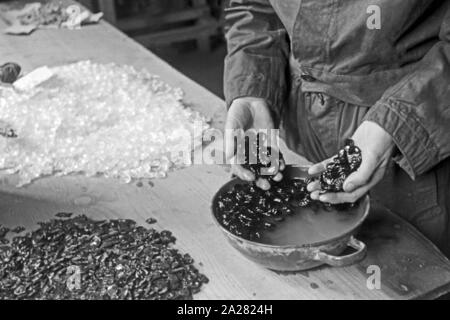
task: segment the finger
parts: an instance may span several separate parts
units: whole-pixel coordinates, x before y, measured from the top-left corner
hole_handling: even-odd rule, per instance
[[[319,163],[312,165],[308,170],[308,174],[311,175],[316,175],[325,171],[328,163],[332,162],[333,158],[329,158]]]
[[[373,187],[380,181],[384,174],[383,166],[375,170],[375,172],[369,182],[361,187],[358,188],[351,192],[330,193],[326,193],[319,196],[320,201],[334,204],[337,203],[353,203],[365,195]]]
[[[316,200],[319,201],[319,199],[321,194],[322,193],[318,190],[311,192],[310,196],[312,200]]]
[[[279,170],[282,171],[286,168],[286,165],[284,160],[282,158],[280,161]]]
[[[284,168],[282,170],[282,161],[280,160],[274,160],[271,164],[271,166],[267,168],[263,167],[262,169],[261,167],[261,174],[263,175],[267,175],[274,176],[279,172],[283,170]],[[284,164],[283,166],[285,167]]]
[[[360,166],[358,170],[349,175],[345,181],[343,187],[344,191],[348,193],[353,191],[369,183],[374,173],[379,165],[379,158],[371,154],[367,154],[363,159]]]
[[[307,190],[310,192],[316,191],[320,191],[321,190],[320,181],[316,180],[313,181],[307,185]]]
[[[285,169],[286,165],[284,159],[277,158],[275,161],[276,161],[277,172],[283,171]]]
[[[370,185],[366,185],[362,187],[357,189],[350,193],[343,192],[335,193],[327,193],[319,195],[319,201],[327,203],[335,204],[346,203],[353,203],[360,199],[362,197],[370,190]]]
[[[272,179],[276,182],[278,182],[282,180],[283,178],[283,176],[281,172],[278,172]]]
[[[271,186],[267,179],[259,178],[256,182],[256,186],[261,189],[266,191],[270,189],[271,187]]]
[[[275,165],[268,168],[261,168],[261,170],[260,170],[262,175],[266,175],[273,176],[277,174],[279,170],[279,166],[277,165]]]
[[[255,176],[251,171],[247,170],[240,165],[233,164],[232,166],[231,164],[231,169],[232,173],[239,177],[241,179],[245,181],[253,181],[255,180]]]

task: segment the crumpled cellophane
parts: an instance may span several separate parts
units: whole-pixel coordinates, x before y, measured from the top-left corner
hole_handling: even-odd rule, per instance
[[[14,129],[19,137],[15,139],[0,137],[0,169],[2,173],[10,174],[17,173],[20,179],[19,186],[30,183],[33,179],[47,175],[67,175],[73,173],[83,173],[88,176],[103,175],[107,177],[114,177],[126,182],[139,178],[162,178],[171,169],[190,165],[190,155],[186,157],[186,152],[190,152],[192,147],[201,143],[201,136],[193,137],[194,125],[202,124],[204,130],[207,126],[206,119],[202,115],[183,105],[181,90],[172,88],[159,78],[144,71],[137,71],[131,67],[111,64],[98,64],[87,61],[54,68],[55,76],[43,84],[25,92],[18,92],[12,88],[0,89],[0,119]]]

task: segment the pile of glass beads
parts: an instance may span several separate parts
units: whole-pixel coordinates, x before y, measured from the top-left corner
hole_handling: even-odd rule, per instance
[[[27,184],[39,177],[46,175],[67,175],[73,173],[83,173],[88,176],[102,175],[106,177],[114,177],[126,182],[139,178],[164,178],[169,170],[190,165],[192,148],[201,142],[201,135],[194,135],[195,128],[207,129],[206,118],[197,112],[182,104],[183,92],[179,89],[170,87],[158,77],[145,71],[138,71],[131,67],[82,61],[77,63],[53,68],[54,76],[49,80],[29,90],[20,92],[11,88],[0,88],[0,119],[11,127],[18,136],[12,140],[0,135],[0,171],[5,174],[18,174],[20,178],[19,186]]]

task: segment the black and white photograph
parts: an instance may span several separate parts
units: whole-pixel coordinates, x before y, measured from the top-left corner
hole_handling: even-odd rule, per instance
[[[0,0],[0,300],[92,301],[105,300],[145,301],[144,309],[171,301],[161,313],[178,319],[227,318],[262,319],[297,311],[305,300],[450,300],[450,0]]]

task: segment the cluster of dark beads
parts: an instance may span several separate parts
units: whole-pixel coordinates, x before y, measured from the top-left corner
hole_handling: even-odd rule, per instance
[[[1,227],[2,244],[0,248],[0,299],[147,299],[154,300],[191,299],[208,279],[195,268],[193,259],[187,254],[182,254],[172,246],[176,240],[168,230],[160,232],[140,226],[131,220],[116,220],[94,221],[82,215],[71,218],[69,213],[62,213],[57,216],[65,219],[53,219],[40,225],[38,229],[23,236],[15,236],[11,241],[4,238],[11,230],[5,227]],[[75,267],[79,270],[79,287],[67,285],[77,276],[68,271]],[[14,232],[23,232],[22,227]]]
[[[308,182],[304,180],[286,180],[274,184],[270,190],[266,191],[261,190],[253,184],[248,183],[236,185],[227,192],[219,196],[217,204],[218,208],[217,216],[219,223],[233,234],[248,240],[256,240],[260,239],[264,230],[271,230],[275,227],[277,223],[281,222],[288,216],[294,214],[296,207],[304,207],[309,205],[312,201],[306,188]]]
[[[266,136],[259,134],[256,139],[245,138],[245,162],[242,166],[246,169],[251,171],[255,176],[255,181],[260,177],[269,180],[271,184],[271,189],[267,191],[262,190],[256,186],[255,182],[247,183],[238,184],[224,194],[220,195],[218,201],[218,212],[217,217],[221,225],[223,226],[233,234],[248,240],[256,240],[260,239],[264,230],[270,230],[275,228],[276,224],[284,220],[286,216],[293,214],[295,206],[307,206],[311,200],[309,194],[306,189],[307,183],[305,180],[291,180],[285,179],[279,182],[274,181],[273,177],[277,170],[272,173],[263,170],[273,167],[272,148],[264,144]],[[282,153],[278,153],[278,165],[283,159]]]
[[[319,179],[320,181],[321,190],[328,192],[339,192],[343,191],[343,186],[344,182],[350,174],[356,171],[360,166],[362,161],[361,150],[355,145],[353,140],[347,138],[344,148],[340,150],[337,156],[333,158],[333,161],[328,164],[325,172],[323,172]]]
[[[273,154],[274,150],[269,146],[265,146],[264,142],[266,139],[265,135],[259,134],[256,139],[249,139],[249,137],[245,137],[245,160],[244,158],[245,163],[241,165],[246,169],[252,172],[255,176],[256,180],[260,177],[272,181],[273,174],[269,172],[263,172],[263,170],[270,171],[269,169],[274,167],[275,163],[272,163],[273,160],[272,157],[276,156]],[[283,158],[283,157],[280,151],[278,154],[278,164]]]

